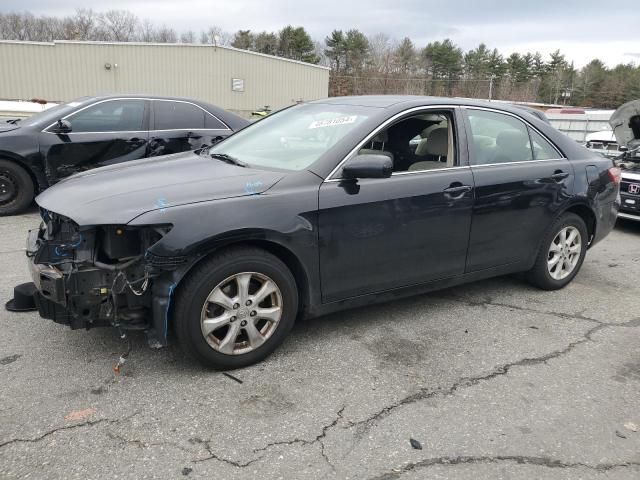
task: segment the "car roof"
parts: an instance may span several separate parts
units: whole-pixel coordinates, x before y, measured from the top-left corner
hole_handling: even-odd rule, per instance
[[[473,106],[490,108],[496,110],[502,110],[513,113],[520,114],[524,111],[519,106],[501,102],[496,102],[459,98],[428,96],[406,95],[364,95],[362,96],[355,96],[333,97],[318,100],[309,103],[359,106],[381,108],[401,107],[410,108],[414,106],[439,105]]]
[[[172,100],[187,101],[195,103],[206,103],[199,100],[193,98],[168,96],[145,94],[125,93],[127,94],[104,94],[92,96],[82,97],[83,99],[90,100],[98,100],[124,98],[136,98],[151,99]]]

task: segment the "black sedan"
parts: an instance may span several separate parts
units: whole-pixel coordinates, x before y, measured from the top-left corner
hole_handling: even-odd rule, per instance
[[[21,121],[12,120],[0,125],[0,215],[10,215],[22,211],[32,202],[34,195],[71,174],[94,168],[146,157],[162,155],[197,149],[205,145],[211,145],[248,124],[247,120],[210,104],[183,98],[170,98],[143,96],[121,95],[82,98],[76,101],[59,105]]]
[[[281,343],[297,319],[515,272],[524,272],[532,284],[547,290],[563,288],[578,274],[588,248],[611,232],[619,206],[620,171],[610,161],[585,149],[537,117],[507,105],[435,98],[373,96],[329,99],[291,107],[267,117],[209,149],[104,168],[67,179],[37,197],[44,221],[40,229],[30,232],[27,252],[37,292],[35,298],[41,316],[78,329],[110,324],[121,329],[144,329],[152,345],[166,345],[172,327],[184,348],[208,366],[234,369],[263,359]]]

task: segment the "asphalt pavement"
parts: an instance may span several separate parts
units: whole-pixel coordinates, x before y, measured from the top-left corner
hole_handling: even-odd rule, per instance
[[[176,346],[151,351],[140,333],[133,336],[133,351],[118,375],[112,368],[126,347],[113,328],[73,331],[29,313],[16,314],[0,309],[0,478],[63,479],[317,479],[640,479],[640,224],[620,223],[609,237],[589,251],[581,272],[570,286],[559,292],[540,292],[513,276],[457,287],[401,301],[352,310],[298,324],[285,344],[264,363],[225,374],[202,369]],[[29,280],[23,248],[27,230],[39,224],[34,211],[24,215],[0,220],[0,301],[9,300],[14,285]]]

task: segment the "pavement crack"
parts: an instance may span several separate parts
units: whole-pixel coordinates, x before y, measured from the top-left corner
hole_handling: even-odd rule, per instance
[[[343,418],[343,413],[347,405],[343,405],[341,409],[337,412],[336,417],[330,424],[324,426],[321,433],[316,437],[315,442],[319,442],[321,447],[320,451],[321,455],[332,470],[335,472],[335,467],[329,458],[325,450],[325,445],[324,440],[330,429],[334,428]]]
[[[121,419],[113,419],[103,418],[95,420],[89,420],[79,423],[54,428],[45,432],[39,436],[31,438],[14,438],[0,443],[0,448],[16,443],[36,443],[58,432],[77,429],[84,427],[93,426],[101,424],[116,424],[128,420],[140,412],[137,412]]]
[[[572,463],[546,457],[539,457],[515,455],[500,455],[496,456],[461,456],[451,457],[445,456],[425,459],[418,462],[410,463],[404,466],[371,478],[371,480],[391,480],[399,478],[403,474],[423,468],[446,465],[479,464],[486,464],[508,462],[524,465],[530,465],[561,469],[582,468],[603,472],[631,466],[640,466],[640,462],[604,463],[595,464],[595,465],[584,463]]]
[[[193,460],[193,463],[198,463],[211,460],[216,460],[238,468],[243,468],[248,466],[262,459],[264,455],[259,456],[246,462],[241,462],[230,459],[219,455],[214,452],[211,446],[211,440],[203,440],[196,438],[189,440],[193,443],[198,443],[202,444],[209,454],[209,456],[204,458]]]
[[[343,405],[337,412],[335,418],[330,423],[323,426],[320,433],[316,437],[311,440],[303,439],[298,439],[279,441],[269,443],[263,447],[254,449],[254,453],[265,452],[273,447],[280,446],[288,446],[297,444],[305,446],[320,443],[320,451],[321,455],[331,469],[335,471],[335,468],[325,451],[325,447],[324,440],[330,430],[336,426],[343,418],[343,413],[347,405]],[[262,457],[257,458],[261,459]]]
[[[376,412],[365,419],[355,422],[349,422],[345,429],[356,427],[364,434],[377,421],[385,417],[398,408],[424,400],[436,397],[444,397],[453,395],[458,391],[498,377],[506,375],[515,367],[523,367],[544,364],[550,360],[561,357],[569,353],[577,347],[591,341],[594,334],[604,329],[609,328],[640,327],[640,317],[624,323],[608,323],[600,322],[591,328],[579,339],[568,344],[565,348],[553,351],[537,357],[528,357],[512,362],[497,366],[490,372],[483,375],[471,377],[463,377],[454,382],[451,386],[445,389],[439,388],[435,390],[428,388],[423,388]]]
[[[492,306],[508,308],[529,313],[544,314],[569,319],[585,321],[601,324],[608,324],[597,319],[585,316],[582,312],[574,314],[545,310],[537,309],[515,305],[505,303],[497,302],[492,299],[481,300],[477,301],[466,299],[457,295],[450,295],[449,298],[457,302],[470,306]]]

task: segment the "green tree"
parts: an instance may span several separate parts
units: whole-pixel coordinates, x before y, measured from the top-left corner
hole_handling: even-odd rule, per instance
[[[278,50],[278,37],[275,33],[269,32],[264,31],[255,35],[254,40],[254,45],[255,51],[266,54],[272,55],[276,55]]]
[[[305,62],[317,64],[319,59],[315,53],[315,46],[310,36],[303,27],[294,27],[290,25],[281,30],[279,34],[279,44],[278,48],[279,54],[284,57],[303,61]]]
[[[324,53],[331,63],[331,66],[335,72],[340,73],[341,69],[344,65],[344,60],[346,48],[345,39],[342,30],[333,30],[330,35],[325,38],[325,48]]]
[[[464,57],[464,69],[467,78],[476,79],[485,79],[491,77],[491,53],[485,44],[481,43],[476,49],[469,50]]]
[[[254,37],[250,30],[238,30],[235,34],[233,40],[231,44],[232,47],[245,50],[252,50],[254,47]]]
[[[441,79],[454,80],[459,78],[463,70],[463,57],[462,50],[458,47],[448,38],[441,42],[438,41],[430,43],[422,50],[423,65],[428,75],[435,79]]]
[[[365,35],[357,29],[348,30],[344,38],[345,52],[345,67],[347,71],[354,72],[360,72],[362,69],[367,58],[369,43]]]
[[[413,73],[416,68],[416,50],[413,43],[409,37],[405,37],[399,44],[394,53],[394,61],[400,73],[407,74]]]
[[[532,57],[521,56],[519,53],[513,53],[506,59],[507,72],[514,83],[523,83],[527,81],[531,78],[530,67],[532,61]]]

